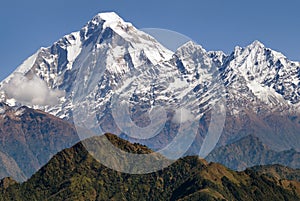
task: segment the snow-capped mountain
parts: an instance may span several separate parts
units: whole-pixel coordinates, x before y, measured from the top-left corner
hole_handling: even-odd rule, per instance
[[[66,94],[52,107],[45,107],[46,110],[60,117],[64,117],[71,103],[67,100],[70,96],[72,87],[79,69],[86,69],[87,75],[92,74],[102,73],[110,74],[113,78],[110,84],[116,79],[127,72],[135,66],[139,66],[145,61],[150,62],[154,64],[171,57],[172,53],[157,42],[150,36],[136,29],[129,23],[123,21],[119,16],[114,13],[101,13],[96,16],[90,21],[79,31],[65,36],[50,47],[40,49],[19,67],[6,79],[1,83],[2,87],[11,81],[16,74],[21,74],[26,76],[30,80],[34,75],[45,81],[50,90],[61,90]],[[16,100],[11,99],[7,94],[2,96],[6,98],[6,101],[13,104]],[[34,104],[37,108],[40,104]]]
[[[223,75],[226,85],[236,91],[239,96],[246,94],[245,98],[247,103],[251,102],[263,104],[267,104],[269,108],[274,110],[279,109],[283,110],[290,109],[294,110],[294,107],[298,107],[299,103],[300,63],[298,62],[289,61],[285,56],[280,53],[267,48],[261,43],[259,41],[255,41],[245,48],[236,47],[234,52],[229,56],[225,62]]]
[[[51,113],[61,118],[72,119],[75,113],[84,110],[88,116],[77,115],[77,121],[90,122],[94,115],[100,123],[103,130],[118,134],[122,133],[118,127],[123,126],[113,121],[117,119],[125,124],[129,122],[122,117],[121,100],[127,100],[131,111],[130,115],[136,124],[145,128],[151,121],[145,112],[157,106],[162,106],[170,108],[165,116],[160,119],[174,120],[181,109],[181,121],[196,120],[200,122],[203,115],[209,113],[214,105],[220,100],[226,98],[227,116],[235,120],[227,120],[225,127],[225,134],[219,143],[223,144],[248,134],[237,129],[234,134],[229,130],[228,125],[234,126],[237,117],[239,122],[245,123],[247,118],[252,122],[259,122],[259,119],[275,113],[285,115],[297,117],[299,110],[300,63],[290,61],[283,55],[266,47],[257,41],[244,48],[238,46],[230,56],[218,51],[207,51],[199,45],[189,42],[180,47],[176,52],[172,52],[163,46],[152,37],[136,28],[130,23],[124,21],[116,13],[102,13],[97,15],[79,31],[65,36],[50,47],[40,49],[20,66],[6,79],[1,84],[2,100],[12,105],[17,104],[27,104]],[[294,140],[286,142],[280,149],[291,148],[299,148],[297,132],[291,131]],[[167,137],[159,134],[160,143],[165,144],[166,138],[173,137],[175,130],[169,129]],[[265,135],[262,139],[271,144],[269,136]],[[37,98],[38,94],[32,91],[42,92],[44,98]],[[281,144],[278,137],[274,146]],[[196,131],[201,134],[200,141],[205,140],[200,131]],[[16,92],[18,85],[25,86]],[[264,129],[271,133],[265,125]]]

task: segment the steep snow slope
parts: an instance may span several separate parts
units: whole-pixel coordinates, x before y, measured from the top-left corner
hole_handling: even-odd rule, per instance
[[[86,126],[95,127],[99,124],[102,130],[119,134],[123,131],[134,132],[125,128],[125,124],[136,125],[135,129],[141,128],[154,129],[154,125],[159,128],[165,124],[167,128],[167,135],[160,134],[161,144],[166,144],[168,136],[174,137],[177,131],[170,122],[177,123],[190,121],[199,123],[204,114],[218,112],[213,110],[218,107],[219,117],[240,118],[246,113],[251,113],[250,118],[254,123],[263,116],[274,113],[284,115],[297,115],[299,111],[299,87],[300,63],[291,61],[281,54],[266,47],[257,40],[245,48],[237,47],[230,56],[218,51],[207,52],[203,47],[192,42],[186,43],[174,53],[165,48],[152,37],[137,29],[130,23],[124,21],[116,13],[102,13],[97,15],[79,31],[65,36],[50,47],[40,49],[5,80],[1,83],[1,87],[11,84],[12,77],[21,74],[33,81],[35,76],[43,80],[49,89],[62,91],[57,103],[45,106],[39,105],[33,105],[33,107],[42,109],[59,117],[71,120],[75,118],[75,122],[83,122]],[[22,100],[15,100],[2,90],[2,100],[11,104],[22,104]],[[159,111],[161,119],[151,126],[151,117],[147,112],[152,110]],[[230,129],[220,143],[226,143],[237,138],[230,136]],[[211,132],[219,129],[221,133],[224,122],[220,120],[218,128],[211,128]],[[204,134],[197,130],[201,142],[205,141]],[[166,113],[156,109],[160,107],[166,108]],[[292,130],[293,139],[297,139],[297,134]],[[237,132],[237,136],[242,137],[246,133]],[[281,148],[289,148],[288,142]],[[205,130],[209,132],[209,126],[204,126]],[[219,140],[217,134],[212,141]],[[276,145],[280,142],[277,138]],[[227,107],[223,109],[225,103]],[[128,114],[132,120],[128,119]]]

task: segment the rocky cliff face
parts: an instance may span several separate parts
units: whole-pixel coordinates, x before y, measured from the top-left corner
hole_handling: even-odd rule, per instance
[[[2,110],[0,117],[0,161],[1,159],[0,168],[0,177],[5,177],[10,176],[19,181],[24,181],[34,173],[42,166],[49,161],[52,156],[63,149],[71,146],[79,141],[75,128],[73,125],[58,118],[41,111],[31,109],[27,107],[9,107],[8,105],[1,103],[0,106]]]

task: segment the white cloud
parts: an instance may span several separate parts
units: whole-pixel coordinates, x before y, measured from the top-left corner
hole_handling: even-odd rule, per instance
[[[64,96],[64,92],[59,90],[53,90],[49,89],[45,81],[41,79],[34,75],[31,79],[28,78],[20,73],[16,73],[11,79],[8,83],[4,84],[3,88],[8,98],[13,98],[18,102],[24,104],[39,105],[43,106],[48,105],[53,105],[58,103],[60,97]]]

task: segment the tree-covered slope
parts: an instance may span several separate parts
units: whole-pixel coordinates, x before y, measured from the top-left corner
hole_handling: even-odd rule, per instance
[[[165,200],[257,200],[299,200],[300,196],[299,192],[300,186],[299,182],[274,177],[270,177],[250,169],[243,172],[236,172],[216,163],[208,163],[204,160],[193,156],[182,158],[163,170],[148,174],[135,175],[122,173],[109,169],[93,158],[86,150],[81,142],[70,148],[64,150],[56,155],[43,167],[27,181],[21,184],[17,184],[10,179],[6,179],[5,185],[0,185],[0,200],[71,200]],[[149,153],[152,151],[138,144],[132,144],[113,135],[107,134],[107,135],[91,139],[96,140],[102,137],[106,137],[115,145],[126,151],[134,153]]]

